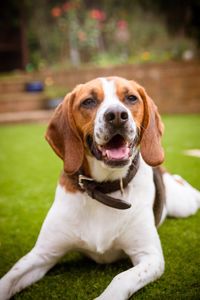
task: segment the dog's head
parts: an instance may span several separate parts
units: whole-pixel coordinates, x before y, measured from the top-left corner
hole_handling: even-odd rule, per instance
[[[163,132],[163,126],[155,104],[145,91],[144,88],[135,82],[118,77],[110,77],[108,78],[98,78],[84,84],[78,85],[71,93],[67,94],[63,102],[57,108],[51,120],[47,130],[46,137],[48,141],[58,156],[62,158],[64,162],[64,169],[67,174],[73,174],[79,170],[87,156],[92,156],[101,161],[106,166],[115,168],[119,168],[129,164],[133,157],[133,153],[140,147],[141,154],[144,160],[148,165],[153,166],[161,164],[164,159],[164,153],[160,141],[161,136]]]

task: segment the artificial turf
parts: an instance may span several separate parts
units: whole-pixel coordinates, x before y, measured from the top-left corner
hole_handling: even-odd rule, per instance
[[[0,127],[0,277],[4,274],[18,259],[31,249],[34,244],[45,216],[53,200],[57,181],[62,165],[61,161],[55,155],[43,138],[45,129],[45,125],[18,125]],[[200,210],[197,214],[186,219],[167,219],[158,231],[162,242],[166,265],[165,273],[159,280],[150,284],[134,295],[133,299],[200,299]],[[41,280],[14,297],[18,300],[63,299],[76,299],[85,300],[93,299],[102,292],[115,275],[131,266],[129,259],[110,265],[99,265],[77,253],[70,253],[65,256],[62,261],[58,264]],[[200,158],[187,156],[182,152],[187,149],[200,148],[200,115],[187,116],[167,116],[163,118],[166,128],[163,142],[166,153],[166,160],[165,165],[169,171],[177,173],[183,176],[196,187],[200,189]]]

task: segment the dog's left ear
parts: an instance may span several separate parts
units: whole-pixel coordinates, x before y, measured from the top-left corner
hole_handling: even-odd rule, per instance
[[[79,170],[83,162],[84,153],[83,144],[81,138],[78,133],[73,117],[72,110],[73,100],[75,96],[73,93],[69,93],[65,98],[61,104],[57,107],[51,119],[47,129],[45,137],[57,155],[63,160],[64,164],[64,168],[65,172],[69,175],[73,174]]]
[[[153,101],[147,94],[143,87],[139,87],[139,89],[138,90],[143,100],[144,106],[144,117],[142,125],[143,130],[142,131],[141,143],[140,144],[141,150],[141,154],[144,160],[148,165],[152,166],[156,166],[161,164],[164,160],[164,151],[161,145],[161,138],[164,130],[164,126],[161,120],[160,116],[158,112],[157,107]]]

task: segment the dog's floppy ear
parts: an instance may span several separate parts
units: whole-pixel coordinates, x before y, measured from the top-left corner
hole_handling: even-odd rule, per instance
[[[164,130],[164,126],[162,122],[156,106],[153,101],[147,94],[144,88],[140,87],[139,92],[143,100],[144,106],[144,117],[142,127],[143,128],[142,133],[141,141],[140,145],[141,149],[141,154],[144,160],[148,165],[152,166],[156,166],[160,164],[164,161],[164,151],[161,145],[161,138]]]
[[[73,117],[72,112],[72,106],[73,100],[75,96],[73,93],[69,93],[65,98],[61,104],[57,107],[51,119],[47,129],[45,137],[55,152],[64,162],[64,168],[65,172],[69,175],[73,174],[79,170],[83,162],[84,150],[82,141],[77,131]]]

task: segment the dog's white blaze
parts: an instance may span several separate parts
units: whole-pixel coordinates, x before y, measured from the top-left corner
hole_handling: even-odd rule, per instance
[[[118,97],[117,98],[115,83],[113,80],[108,80],[105,78],[100,78],[102,85],[104,93],[104,97],[103,106],[109,106],[113,104],[120,104],[122,105]]]
[[[117,95],[116,90],[116,88],[114,80],[109,80],[105,78],[100,78],[101,82],[102,82],[102,86],[104,93],[104,100],[100,108],[100,111],[104,113],[107,108],[111,106],[115,106],[115,105],[123,107],[127,112],[129,116],[129,118],[132,118],[132,116],[130,112],[126,107],[120,100]]]
[[[136,124],[133,118],[131,113],[123,103],[121,102],[116,93],[116,88],[114,80],[109,80],[105,78],[100,78],[101,81],[104,94],[104,99],[101,105],[100,106],[95,119],[94,130],[94,134],[97,144],[101,144],[105,143],[105,140],[104,140],[106,132],[106,128],[104,120],[104,114],[109,107],[122,106],[127,113],[128,113],[129,119],[129,128],[133,133],[134,136],[136,132]],[[133,135],[132,138],[134,138]]]
[[[104,93],[104,100],[101,107],[100,108],[99,113],[103,114],[106,110],[108,107],[115,106],[115,105],[123,107],[124,109],[128,114],[130,121],[131,119],[133,123],[135,123],[133,119],[132,115],[125,105],[122,103],[118,97],[116,92],[116,88],[114,80],[109,80],[105,78],[100,78],[100,80],[101,80]],[[133,128],[136,129],[136,128],[137,127]]]

